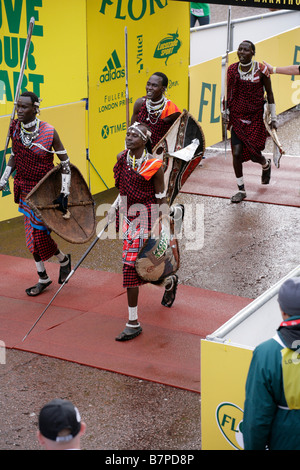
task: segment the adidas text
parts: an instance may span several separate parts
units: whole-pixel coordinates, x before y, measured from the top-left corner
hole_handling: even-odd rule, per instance
[[[123,78],[125,75],[125,71],[124,69],[121,69],[117,70],[109,71],[101,75],[100,76],[100,83],[103,83],[108,82],[112,80],[117,80],[115,79]]]

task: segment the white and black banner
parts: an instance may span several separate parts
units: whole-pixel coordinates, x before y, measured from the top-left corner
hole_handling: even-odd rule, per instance
[[[280,10],[283,9],[300,10],[300,0],[225,0],[210,0],[209,4],[216,4],[229,5],[245,7],[252,7],[265,8],[276,9]],[[187,0],[172,0],[175,1],[189,1]]]

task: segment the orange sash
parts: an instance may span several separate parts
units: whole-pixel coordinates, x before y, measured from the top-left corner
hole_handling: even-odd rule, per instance
[[[163,119],[168,116],[175,113],[180,112],[179,108],[171,101],[167,101],[166,105],[161,115],[161,119]]]
[[[148,160],[141,166],[139,173],[139,174],[143,176],[147,181],[151,179],[151,178],[158,170],[162,165],[163,162],[162,161],[158,159],[153,158]]]

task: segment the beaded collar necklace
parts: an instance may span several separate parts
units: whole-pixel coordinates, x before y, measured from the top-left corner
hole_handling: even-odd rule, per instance
[[[34,119],[34,120],[26,124],[22,123],[23,128],[27,129],[32,127],[35,126],[37,122],[37,118]]]
[[[239,62],[238,69],[240,76],[243,76],[251,73],[253,69],[254,65],[254,63],[255,62],[251,61],[247,64],[241,64],[241,62]],[[246,71],[243,71],[241,68],[241,66],[245,67],[251,65],[250,69]]]
[[[148,154],[144,148],[144,150],[142,156],[138,159],[133,155],[132,157],[130,154],[130,150],[127,151],[127,156],[126,158],[128,166],[138,172],[143,164],[148,158]]]
[[[167,101],[167,98],[163,95],[161,99],[157,102],[152,102],[152,100],[148,99],[146,101],[146,107],[148,114],[149,117],[146,119],[149,120],[152,125],[155,125],[160,117]]]
[[[20,137],[22,142],[25,147],[30,147],[32,143],[33,140],[36,139],[39,134],[39,127],[40,121],[37,117],[35,120],[30,123],[26,124],[21,123],[20,133]],[[31,132],[26,129],[27,128],[33,127],[33,125],[35,125],[35,129]]]

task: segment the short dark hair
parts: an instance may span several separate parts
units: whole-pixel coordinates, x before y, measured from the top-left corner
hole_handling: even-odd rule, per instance
[[[32,104],[37,103],[39,103],[39,99],[37,95],[35,93],[28,91],[26,91],[22,93],[21,96],[26,97],[30,97],[31,99]]]
[[[255,54],[255,47],[254,43],[253,43],[249,40],[245,40],[241,42],[246,42],[250,44],[253,54]]]
[[[156,72],[152,75],[160,76],[158,77],[162,78],[162,85],[165,87],[169,86],[168,85],[168,78],[164,73],[160,72]]]

